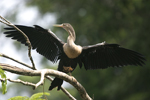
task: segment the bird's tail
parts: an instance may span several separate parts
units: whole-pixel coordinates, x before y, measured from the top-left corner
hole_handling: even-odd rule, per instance
[[[61,86],[63,82],[63,80],[59,78],[55,78],[52,82],[50,88],[49,86],[49,90],[51,90],[56,87],[58,86],[57,90],[60,90]]]

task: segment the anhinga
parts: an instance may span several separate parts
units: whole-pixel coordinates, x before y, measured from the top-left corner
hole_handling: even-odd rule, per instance
[[[144,63],[145,57],[144,59],[143,55],[137,52],[121,47],[117,44],[108,44],[104,42],[93,45],[80,47],[82,46],[80,46],[75,44],[74,42],[76,38],[75,32],[72,26],[68,23],[64,23],[60,25],[54,25],[57,27],[61,27],[65,29],[69,34],[67,41],[67,43],[62,42],[56,35],[41,27],[37,25],[33,25],[36,27],[21,26],[23,25],[16,25],[19,29],[23,31],[28,37],[31,43],[33,49],[36,49],[37,52],[44,56],[48,59],[53,62],[57,62],[59,59],[58,71],[61,71],[67,73],[71,72],[76,68],[77,64],[81,67],[79,68],[81,68],[83,64],[86,70],[91,69],[102,69],[110,67],[116,67],[129,65],[133,65],[138,66],[136,65],[142,66]],[[26,45],[27,45],[26,41],[22,34],[14,28],[12,27],[4,28],[9,31],[3,32],[5,33],[7,37],[11,37],[16,40]],[[55,78],[52,82],[50,88],[49,86],[49,90],[51,90],[55,87],[58,86],[58,90],[60,90],[60,88],[63,82],[63,80],[59,78]]]

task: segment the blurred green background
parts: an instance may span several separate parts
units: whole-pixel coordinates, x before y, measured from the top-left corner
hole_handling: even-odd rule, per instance
[[[150,100],[150,61],[149,63],[150,57],[149,51],[150,49],[150,7],[150,0],[60,0],[24,0],[27,7],[38,7],[38,12],[40,16],[44,16],[49,13],[54,14],[56,19],[56,23],[60,24],[63,23],[70,23],[74,28],[76,32],[76,44],[84,46],[85,45],[89,45],[94,44],[105,41],[108,43],[115,43],[119,44],[123,47],[139,52],[143,54],[147,60],[145,65],[143,67],[137,66],[128,66],[120,68],[111,68],[96,70],[90,70],[86,71],[83,66],[81,70],[78,66],[72,74],[85,88],[89,95],[96,100]],[[43,88],[42,86],[33,91],[31,87],[25,86],[21,84],[13,83],[8,86],[8,92],[10,88],[16,89],[16,94],[21,95],[22,92],[31,95],[38,92],[42,92]],[[50,91],[51,97],[50,95],[49,100],[66,100],[70,99],[61,91],[57,91],[55,88],[54,90]],[[55,28],[51,27],[52,31],[57,34],[57,36],[66,41],[68,35],[63,29],[59,28]],[[79,94],[75,88],[68,85],[67,90],[78,100],[82,99]],[[57,69],[57,64],[56,67],[51,67],[46,59],[42,57],[41,61],[41,65],[40,69],[45,68],[50,68]],[[39,77],[29,77],[19,76],[18,78],[32,82],[38,82]],[[50,83],[47,79],[44,87],[44,91],[47,91]],[[17,12],[11,16],[13,17],[7,16],[5,17],[9,20],[15,21],[15,15]],[[50,26],[45,21],[46,27]],[[22,52],[22,56],[26,53]],[[23,22],[18,24],[24,24]],[[20,47],[23,48],[24,46]]]

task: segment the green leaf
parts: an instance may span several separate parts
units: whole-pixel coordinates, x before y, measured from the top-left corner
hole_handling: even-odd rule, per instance
[[[2,57],[2,54],[0,52],[0,57]]]
[[[5,79],[5,81],[2,81],[2,92],[4,95],[7,91],[7,86],[6,88],[7,82],[5,72],[5,71],[1,69],[2,67],[0,65],[0,74],[1,78]]]
[[[15,96],[17,97],[13,97],[7,100],[29,100],[29,97],[23,96],[25,97],[21,96]]]
[[[42,94],[44,93],[37,93],[31,96],[30,98],[25,96],[23,97],[24,96],[19,96],[13,97],[7,100],[46,100],[41,98],[44,94],[45,95],[49,96],[51,94],[49,93],[45,92],[47,93]]]
[[[32,97],[28,100],[46,100],[41,98],[44,94],[45,95],[49,96],[51,94],[46,92],[46,93],[41,92],[43,93],[37,93],[31,96]]]
[[[2,82],[2,92],[4,95],[7,91],[7,86],[6,88],[7,82],[7,80],[3,81]]]
[[[0,68],[0,72],[1,78],[6,78],[5,71]],[[0,67],[1,67],[1,66],[0,65]]]

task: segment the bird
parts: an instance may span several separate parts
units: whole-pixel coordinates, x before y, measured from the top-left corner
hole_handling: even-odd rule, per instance
[[[54,33],[49,30],[45,29],[38,25],[30,26],[18,25],[14,25],[17,27],[25,33],[29,39],[31,43],[32,47],[32,49],[35,49],[38,53],[42,55],[52,62],[55,63],[59,61],[57,70],[66,73],[71,73],[77,66],[78,65],[81,69],[83,65],[86,70],[95,69],[104,69],[110,67],[120,67],[129,65],[142,66],[145,64],[145,57],[141,54],[135,51],[121,47],[119,44],[111,44],[104,42],[92,45],[87,46],[83,46],[77,45],[75,43],[76,37],[74,28],[68,23],[63,23],[61,24],[57,24],[53,26],[58,27],[60,27],[66,30],[68,34],[67,42],[66,43],[59,39]],[[3,33],[7,35],[6,36],[18,41],[27,46],[26,40],[22,34],[12,26],[10,26],[3,29],[7,30]],[[55,77],[51,84],[49,88],[49,90],[51,90],[56,87],[58,87],[57,90],[60,90],[63,83],[63,79],[62,79]]]

